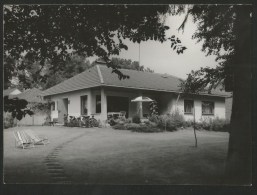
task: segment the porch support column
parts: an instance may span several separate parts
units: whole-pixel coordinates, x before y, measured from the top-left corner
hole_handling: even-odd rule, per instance
[[[88,113],[89,117],[92,113],[92,104],[93,106],[92,101],[92,92],[90,88],[89,90],[87,100],[87,105]]]
[[[105,90],[102,86],[101,91],[101,120],[103,121],[107,119],[107,99],[105,91]]]

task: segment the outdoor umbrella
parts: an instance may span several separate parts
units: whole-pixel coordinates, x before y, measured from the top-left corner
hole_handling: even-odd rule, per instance
[[[142,117],[142,112],[143,114],[142,109],[142,102],[152,102],[153,100],[151,98],[142,96],[138,96],[140,97],[137,97],[131,100],[131,102],[140,102],[140,106],[138,112],[140,113],[140,117]]]

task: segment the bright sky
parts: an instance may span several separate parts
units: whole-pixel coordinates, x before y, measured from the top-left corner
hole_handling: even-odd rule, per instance
[[[184,30],[184,34],[182,31],[177,31],[184,18],[184,14],[180,16],[171,16],[166,19],[166,25],[171,28],[167,31],[167,36],[175,35],[179,37],[183,45],[187,47],[183,54],[178,55],[170,46],[170,42],[161,43],[156,41],[141,42],[140,47],[140,65],[143,65],[152,69],[157,73],[165,73],[179,77],[185,79],[190,71],[199,69],[201,67],[214,67],[218,64],[215,61],[216,56],[206,56],[204,52],[201,51],[202,45],[201,43],[196,43],[196,40],[191,38],[196,28],[196,23],[195,25],[189,17]],[[125,41],[128,47],[127,51],[122,51],[118,57],[128,59],[135,61],[139,61],[139,44],[128,41]]]

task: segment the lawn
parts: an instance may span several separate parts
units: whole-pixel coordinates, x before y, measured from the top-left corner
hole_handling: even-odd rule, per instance
[[[73,183],[98,184],[215,184],[223,184],[222,178],[228,143],[228,133],[219,132],[197,131],[198,141],[198,147],[194,148],[194,137],[192,129],[182,130],[175,132],[151,133],[140,133],[116,130],[105,128],[73,128],[57,126],[55,127],[45,127],[17,127],[4,130],[4,179],[5,183],[60,183],[64,182]],[[14,148],[14,141],[13,130],[29,129],[33,130],[37,134],[47,136],[51,143],[45,146],[38,146],[32,149],[20,149]]]

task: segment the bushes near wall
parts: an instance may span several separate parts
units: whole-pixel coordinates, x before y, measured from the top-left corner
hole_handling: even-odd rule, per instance
[[[140,124],[141,121],[139,115],[134,115],[132,118],[132,122],[138,124]]]
[[[133,123],[117,123],[116,125],[112,126],[113,129],[122,130],[130,130],[134,132],[143,132],[147,133],[162,132],[163,130],[158,127],[156,123],[149,122],[145,123],[139,123],[141,124],[135,123],[131,122]]]
[[[133,116],[132,121],[132,123],[128,123],[124,122],[122,123],[116,122],[118,123],[113,126],[114,129],[125,130],[130,130],[136,132],[154,132],[171,131],[175,131],[180,127],[182,127],[184,122],[185,122],[183,115],[182,115],[178,112],[174,112],[174,113],[166,115],[156,116],[158,115],[150,115],[149,120],[141,123],[140,119],[138,115]]]
[[[155,122],[160,129],[168,131],[175,131],[179,129],[177,128],[183,127],[183,126],[185,122],[184,117],[183,115],[178,112],[180,111],[175,111],[174,113],[170,114],[163,115],[157,116],[152,116],[148,119],[152,122]]]
[[[196,122],[195,124],[195,128],[198,130],[217,131],[224,132],[228,132],[229,130],[229,122],[227,120],[223,119],[221,119],[217,117],[218,118],[210,119],[202,119],[200,122]],[[194,124],[193,121],[185,121],[183,125],[183,127],[187,128],[188,127],[193,127]]]
[[[227,122],[227,121],[223,119],[216,118],[212,120],[210,120],[209,127],[208,126],[206,130],[216,131],[227,132],[229,131],[229,122]]]
[[[12,116],[11,113],[6,112],[5,114],[4,112],[3,124],[4,122],[4,127],[5,129],[10,128],[16,126],[17,122],[15,120]]]

